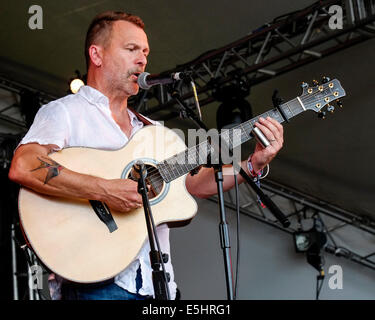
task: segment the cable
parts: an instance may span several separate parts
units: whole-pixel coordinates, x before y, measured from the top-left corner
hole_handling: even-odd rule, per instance
[[[316,300],[319,300],[319,296],[324,282],[324,271],[322,270],[320,274],[317,276],[316,289]],[[319,280],[321,280],[320,285],[319,284]]]
[[[236,264],[236,272],[235,281],[234,300],[238,299],[237,298],[238,284],[239,275],[240,255],[240,219],[239,190],[237,178],[236,174],[234,174],[235,185],[236,205],[237,228],[237,243]]]

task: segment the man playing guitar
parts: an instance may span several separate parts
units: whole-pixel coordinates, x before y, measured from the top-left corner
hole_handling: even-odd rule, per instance
[[[121,12],[110,11],[97,15],[89,27],[86,38],[87,84],[76,94],[67,96],[47,104],[38,111],[32,126],[15,151],[9,175],[10,179],[36,192],[57,197],[96,200],[103,202],[114,211],[121,212],[125,215],[142,206],[142,199],[137,190],[137,183],[130,179],[106,179],[73,171],[50,158],[50,153],[70,147],[85,147],[109,150],[116,150],[125,145],[136,132],[144,125],[133,112],[128,109],[128,97],[138,94],[137,76],[145,70],[150,49],[142,20],[139,17]],[[144,299],[153,295],[150,265],[148,255],[149,249],[146,242],[134,261],[124,270],[109,281],[95,285],[85,284],[76,285],[62,281],[62,299]],[[242,161],[241,165],[248,175],[257,174],[272,160],[283,146],[283,127],[275,120],[271,118],[261,119],[255,124],[271,143],[267,148],[257,145],[250,159],[253,172],[249,172],[248,160]],[[192,195],[203,198],[216,194],[217,190],[213,169],[204,167],[196,175],[186,175],[186,189]],[[169,228],[163,225],[157,228],[163,251],[169,254]],[[172,300],[176,295],[176,285],[174,281],[172,265],[169,258],[166,267],[171,276],[169,284]],[[234,186],[234,176],[224,175],[224,192]],[[243,178],[238,174],[238,181],[243,183]]]

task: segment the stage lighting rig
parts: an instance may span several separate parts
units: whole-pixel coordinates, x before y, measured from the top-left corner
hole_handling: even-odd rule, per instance
[[[320,273],[317,275],[316,294],[316,298],[318,301],[319,296],[323,283],[325,275],[323,267],[325,262],[323,257],[321,251],[327,244],[327,237],[324,231],[324,226],[322,220],[316,215],[313,216],[314,223],[313,227],[306,231],[301,230],[294,232],[293,236],[296,252],[301,252],[306,254],[306,258],[308,263],[316,269]]]

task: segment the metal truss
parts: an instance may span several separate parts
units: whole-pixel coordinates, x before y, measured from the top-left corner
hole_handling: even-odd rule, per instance
[[[215,101],[215,92],[220,88],[229,84],[249,88],[255,85],[314,61],[374,37],[375,33],[375,0],[327,0],[317,2],[304,9],[281,16],[255,30],[245,37],[216,50],[212,50],[203,54],[191,61],[161,73],[171,73],[181,71],[190,71],[200,98],[199,105],[203,106]],[[173,109],[177,102],[167,93],[165,86],[156,86],[147,91],[141,90],[137,96],[131,98],[129,102],[136,110],[157,120],[169,120],[179,115],[179,111]],[[57,98],[38,89],[29,87],[0,75],[0,88],[19,95],[21,91],[26,89],[32,92],[38,92],[42,103],[46,103]],[[0,120],[5,121],[19,127],[20,131],[25,131],[26,125],[22,118],[9,116],[5,112],[20,107],[16,102],[0,110]],[[337,12],[330,13],[330,8],[335,5],[342,8],[343,29],[331,29],[328,22]],[[194,106],[193,89],[187,84],[180,82],[178,87],[181,91],[183,101],[189,106]]]
[[[206,105],[216,100],[215,91],[219,88],[229,84],[240,86],[250,87],[324,57],[374,37],[375,33],[375,0],[328,0],[326,1],[319,1],[304,9],[281,16],[255,30],[245,37],[216,50],[212,50],[203,54],[191,61],[163,73],[169,73],[185,71],[191,72],[200,98],[200,106]],[[172,108],[177,102],[166,93],[166,86],[156,86],[147,91],[141,91],[138,96],[130,100],[130,104],[145,115],[153,115],[154,119],[168,120],[178,116],[179,112]],[[180,83],[182,98],[187,105],[194,106],[193,89],[185,84]],[[341,14],[335,11],[329,12],[338,5],[342,10],[342,29],[333,29],[336,21],[334,14]],[[158,118],[158,113],[163,110],[170,112],[161,114]]]
[[[283,228],[268,209],[261,206],[258,201],[255,193],[246,183],[239,185],[240,201],[240,213],[288,233],[292,235],[296,232],[308,230],[312,225],[313,217],[317,215],[323,223],[324,228],[324,232],[327,236],[327,243],[324,249],[327,253],[350,260],[359,264],[375,270],[375,251],[370,252],[373,247],[375,231],[375,221],[371,218],[367,216],[361,216],[340,208],[329,203],[302,193],[284,185],[268,180],[262,180],[262,189],[273,201],[289,219],[292,224],[287,228]],[[230,190],[225,193],[225,206],[230,209],[236,210],[234,190]],[[208,199],[214,202],[218,202],[218,198],[215,196]],[[348,239],[353,239],[357,239],[351,243]]]
[[[11,102],[7,106],[3,106],[0,110],[0,121],[2,121],[17,127],[20,133],[26,133],[27,129],[26,121],[20,112],[20,97],[23,92],[27,91],[38,95],[41,104],[47,103],[58,98],[57,96],[53,96],[35,88],[28,86],[13,80],[8,79],[0,74],[0,88],[8,92],[12,93],[13,98]]]

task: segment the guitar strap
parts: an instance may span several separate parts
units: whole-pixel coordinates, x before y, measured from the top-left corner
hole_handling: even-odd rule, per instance
[[[130,111],[131,111],[135,114],[139,121],[140,120],[145,126],[150,125],[154,125],[151,122],[142,115],[136,111],[132,108],[128,107]]]

